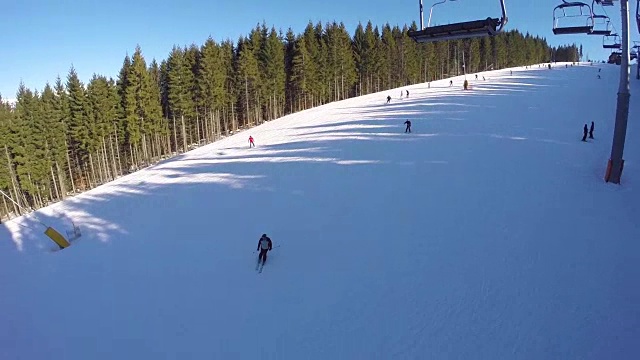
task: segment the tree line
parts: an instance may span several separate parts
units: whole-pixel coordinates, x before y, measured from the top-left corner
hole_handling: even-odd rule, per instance
[[[131,56],[127,55],[116,78],[95,74],[85,85],[72,67],[64,80],[59,77],[41,90],[31,90],[20,83],[14,105],[0,99],[0,189],[8,196],[1,196],[0,218],[14,216],[100,185],[154,163],[236,132],[286,115],[330,102],[412,84],[431,81],[465,73],[554,61],[578,61],[576,45],[552,49],[544,39],[514,30],[493,37],[419,44],[407,36],[407,30],[416,28],[415,22],[411,27],[358,25],[352,37],[342,23],[314,24],[310,22],[302,33],[296,34],[290,29],[285,33],[259,24],[246,35],[236,41],[226,40],[219,42],[210,37],[201,45],[174,46],[166,59],[147,63],[139,46]]]

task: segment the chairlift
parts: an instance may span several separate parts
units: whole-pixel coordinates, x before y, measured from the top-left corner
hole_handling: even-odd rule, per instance
[[[614,33],[615,34],[605,35],[603,37],[603,48],[608,49],[621,49],[621,42],[620,37],[619,35]]]
[[[596,3],[603,6],[613,6],[614,4],[614,0],[595,0],[595,4]]]
[[[593,28],[589,35],[610,35],[612,31],[611,21],[609,16],[595,13],[595,6],[598,1],[594,0],[592,4],[592,20]]]
[[[587,35],[610,35],[612,31],[611,26],[610,18],[608,16],[604,15],[596,15],[594,14],[592,18],[593,18],[594,29]],[[599,25],[604,25],[604,28],[598,29],[595,28]],[[599,21],[595,19],[600,19],[604,20],[601,22],[597,22]]]
[[[502,18],[488,18],[480,20],[471,21],[435,26],[430,26],[432,16],[433,8],[437,5],[456,0],[441,0],[431,5],[427,27],[423,27],[423,1],[420,0],[420,30],[410,31],[407,35],[419,43],[424,43],[445,40],[453,40],[482,37],[487,36],[494,36],[501,32],[508,21],[504,0],[500,0],[502,14]]]
[[[607,62],[610,64],[612,64],[621,65],[622,53],[621,51],[612,51],[612,52],[609,57]]]
[[[555,35],[570,34],[590,34],[593,30],[593,16],[591,8],[588,4],[581,2],[569,2],[563,0],[563,3],[555,7],[553,13],[553,32]],[[576,18],[581,18],[585,20],[585,24],[576,26],[559,26],[559,19]],[[571,14],[567,15],[566,9],[578,10],[579,14]]]
[[[636,41],[633,41],[634,45],[631,47],[630,52],[630,60],[633,60],[638,59],[638,53],[640,49],[640,42]]]

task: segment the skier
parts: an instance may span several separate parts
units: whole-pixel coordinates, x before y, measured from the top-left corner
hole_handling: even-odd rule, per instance
[[[250,136],[249,139],[249,144],[250,148],[252,147],[256,147],[255,146],[254,140],[252,136]]]
[[[406,125],[405,133],[411,133],[411,122],[408,120],[403,123]]]
[[[261,238],[259,240],[257,250],[261,250],[260,251],[258,262],[260,262],[261,259],[263,266],[266,261],[267,257],[267,252],[272,250],[272,242],[270,238],[265,234],[262,234]]]
[[[391,99],[391,96],[387,96],[387,104],[390,103]]]
[[[590,139],[594,139],[593,135],[594,129],[594,123],[592,120],[589,133],[589,137]]]
[[[588,133],[588,129],[587,124],[584,124],[583,133],[583,137],[581,141],[586,142],[586,140]]]
[[[406,95],[407,99],[409,96],[409,92],[410,91],[406,90]]]
[[[449,86],[451,87],[453,85],[453,81],[451,79],[450,82]]]

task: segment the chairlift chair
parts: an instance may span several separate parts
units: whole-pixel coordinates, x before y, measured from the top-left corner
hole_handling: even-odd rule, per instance
[[[592,20],[593,28],[589,35],[607,35],[611,34],[612,30],[611,21],[609,16],[595,13],[595,7],[597,0],[592,1]],[[604,28],[601,26],[604,25]]]
[[[603,37],[603,48],[608,49],[621,49],[621,44],[620,37],[619,35],[614,33],[615,34],[605,35]]]
[[[612,52],[609,57],[607,62],[610,64],[612,64],[621,65],[622,53],[621,51],[612,51]]]
[[[424,43],[445,40],[453,40],[482,37],[487,36],[494,36],[501,32],[508,21],[504,0],[500,0],[502,14],[502,18],[488,18],[480,20],[471,21],[435,26],[430,26],[433,8],[437,5],[442,4],[448,1],[457,1],[455,0],[442,0],[431,5],[427,27],[423,27],[423,1],[420,0],[420,30],[410,31],[407,35],[419,43]]]
[[[630,52],[630,60],[633,60],[638,59],[638,53],[640,50],[640,42],[636,41],[633,41],[634,45],[631,47]]]
[[[614,0],[595,0],[595,3],[599,4],[603,6],[613,6],[614,4]]]
[[[553,31],[555,35],[572,34],[590,34],[593,30],[593,14],[591,8],[588,4],[581,2],[568,2],[563,0],[563,3],[555,7],[553,13]],[[583,18],[585,21],[585,25],[571,26],[559,26],[559,19],[572,18],[576,17]],[[579,11],[579,15],[567,15],[566,9],[573,8]]]

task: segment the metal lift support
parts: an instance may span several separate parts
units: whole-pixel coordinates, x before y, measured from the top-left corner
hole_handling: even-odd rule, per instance
[[[630,69],[629,64],[629,32],[630,28],[629,23],[629,0],[620,0],[622,24],[621,29],[622,34],[621,45],[621,57],[620,80],[618,89],[614,132],[610,157],[607,165],[607,169],[605,175],[605,182],[610,182],[616,184],[620,184],[624,163],[623,156],[627,127],[629,112],[629,101],[630,97],[629,86]]]
[[[423,1],[419,0],[420,14],[420,30],[408,32],[408,36],[419,43],[423,43],[446,40],[454,40],[490,36],[494,36],[501,32],[508,21],[505,4],[505,0],[500,0],[502,14],[502,18],[488,18],[480,20],[456,23],[446,25],[430,26],[432,12],[434,6],[450,1],[456,0],[442,0],[432,5],[430,11],[427,27],[423,26]]]

